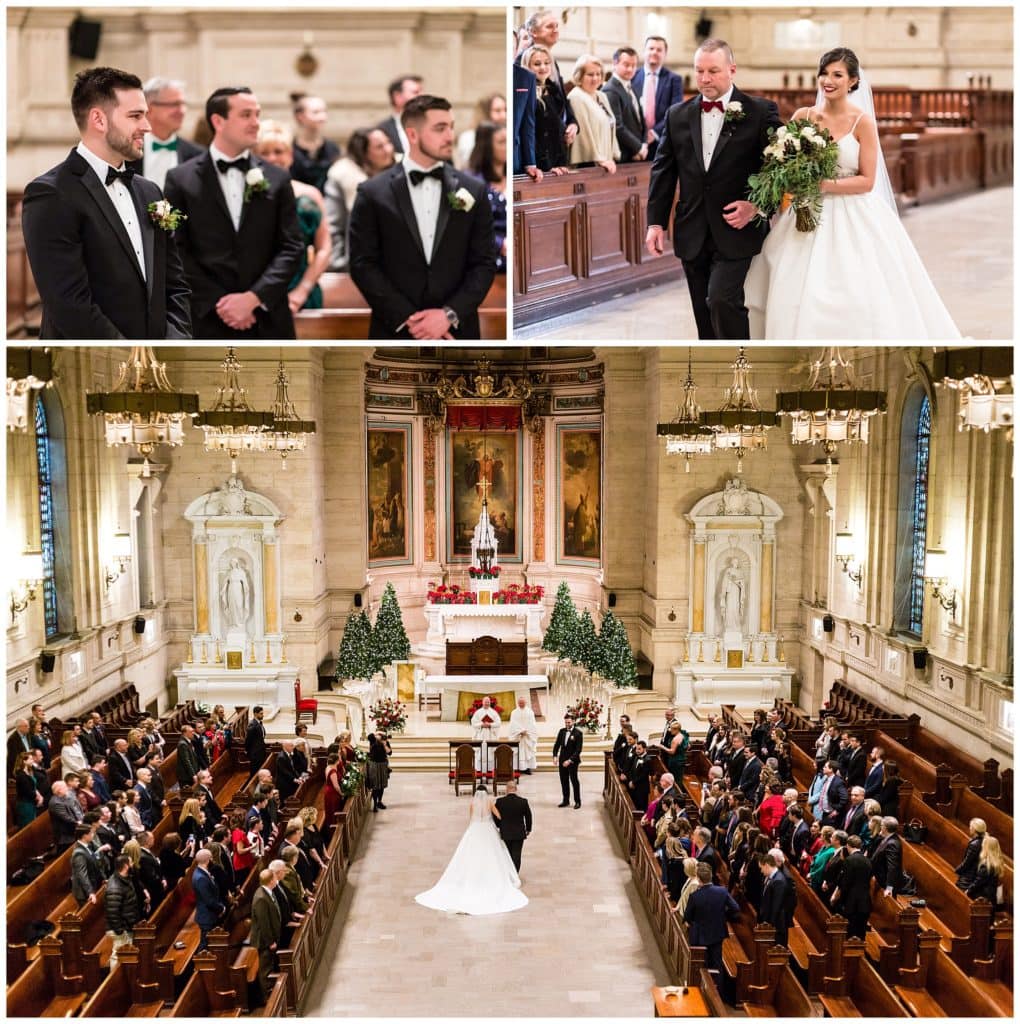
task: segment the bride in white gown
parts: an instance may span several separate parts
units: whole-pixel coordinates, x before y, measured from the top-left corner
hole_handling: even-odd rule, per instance
[[[745,303],[748,309],[751,339],[950,340],[961,336],[933,285],[918,254],[900,222],[881,151],[871,95],[853,51],[841,47],[824,54],[818,67],[819,97],[814,107],[796,110],[794,119],[809,118],[829,131],[839,148],[837,179],[822,182],[823,202],[819,226],[812,232],[798,232],[792,208],[778,217],[760,253],[753,259],[745,281]]]
[[[521,882],[507,849],[493,820],[494,804],[484,786],[479,786],[472,799],[469,824],[442,876],[433,888],[416,896],[417,903],[435,910],[474,915],[498,914],[516,910],[526,906],[529,900],[520,890]]]

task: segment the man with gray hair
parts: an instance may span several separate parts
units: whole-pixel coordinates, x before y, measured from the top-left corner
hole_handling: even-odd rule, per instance
[[[148,107],[148,119],[152,130],[145,135],[142,159],[127,162],[133,171],[156,183],[162,191],[169,170],[188,160],[205,152],[205,148],[179,136],[187,111],[187,102],[184,96],[185,82],[171,78],[158,76],[150,79],[143,84],[143,91]]]
[[[899,837],[899,823],[895,817],[887,816],[882,818],[879,842],[871,856],[872,870],[877,887],[883,889],[886,895],[895,897],[903,887],[904,879],[902,867],[903,859],[902,843]]]

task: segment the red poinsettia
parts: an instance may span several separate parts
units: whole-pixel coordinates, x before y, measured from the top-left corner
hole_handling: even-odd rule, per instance
[[[483,707],[483,698],[476,698],[468,710],[466,716],[467,720],[471,721],[475,713]],[[490,707],[492,711],[501,716],[503,713],[503,708],[496,702],[495,698],[490,696]],[[495,722],[495,717],[489,720],[490,724]]]

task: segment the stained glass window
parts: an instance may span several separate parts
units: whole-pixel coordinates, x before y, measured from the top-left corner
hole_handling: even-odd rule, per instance
[[[917,422],[913,491],[912,556],[910,587],[910,615],[909,627],[911,632],[921,635],[923,622],[924,579],[929,461],[931,426],[931,408],[929,399],[926,394],[921,402]]]
[[[44,573],[43,586],[45,630],[47,641],[58,634],[57,594],[55,570],[54,515],[49,430],[44,405],[41,399],[35,398],[35,430],[38,472],[40,519],[40,539]]]

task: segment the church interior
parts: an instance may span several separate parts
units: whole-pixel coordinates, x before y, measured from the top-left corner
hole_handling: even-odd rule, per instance
[[[1013,521],[1012,347],[601,346],[381,347],[287,346],[8,347],[7,581],[8,870],[36,862],[39,872],[8,889],[8,1013],[77,1015],[476,1016],[479,984],[494,1016],[930,1016],[1012,1015]],[[201,952],[191,905],[167,898],[112,968],[102,906],[76,904],[68,888],[70,848],[55,857],[47,813],[14,823],[12,769],[22,719],[49,723],[54,747],[98,708],[112,738],[151,716],[172,752],[189,720],[199,725],[221,704],[234,740],[210,768],[220,804],[247,808],[246,736],[259,705],[270,759],[303,723],[311,758],[299,797],[318,810],[329,853],[309,912],[277,959],[263,1006],[251,997],[258,965],[243,945],[257,870]],[[663,760],[673,711],[691,745],[677,782],[694,819],[709,787],[711,734],[724,727],[753,734],[758,712],[774,712],[790,743],[793,783],[805,808],[825,716],[901,762],[900,825],[916,818],[929,840],[905,845],[903,864],[923,900],[877,890],[868,941],[854,940],[804,881],[785,945],[742,904],[714,971],[686,932],[641,824],[641,806],[613,766],[621,714]],[[467,818],[461,787],[506,771],[536,810],[521,877],[529,906],[494,918],[434,914],[412,900],[438,876]],[[345,732],[352,751],[385,728],[393,773],[381,814],[361,784],[334,816],[322,790],[329,748]],[[974,902],[956,887],[952,868],[981,818],[1006,855],[1000,903]],[[594,705],[572,809],[555,758],[565,712]],[[622,657],[594,663],[548,636],[560,600],[572,606],[572,629],[624,638]],[[393,622],[394,603],[406,642],[364,668],[365,623]],[[166,813],[151,832],[176,830],[184,784],[166,756]],[[500,759],[515,704],[537,725]],[[499,707],[495,729],[479,729],[477,709],[486,695]],[[55,928],[39,942],[24,941],[26,927],[45,917]]]

